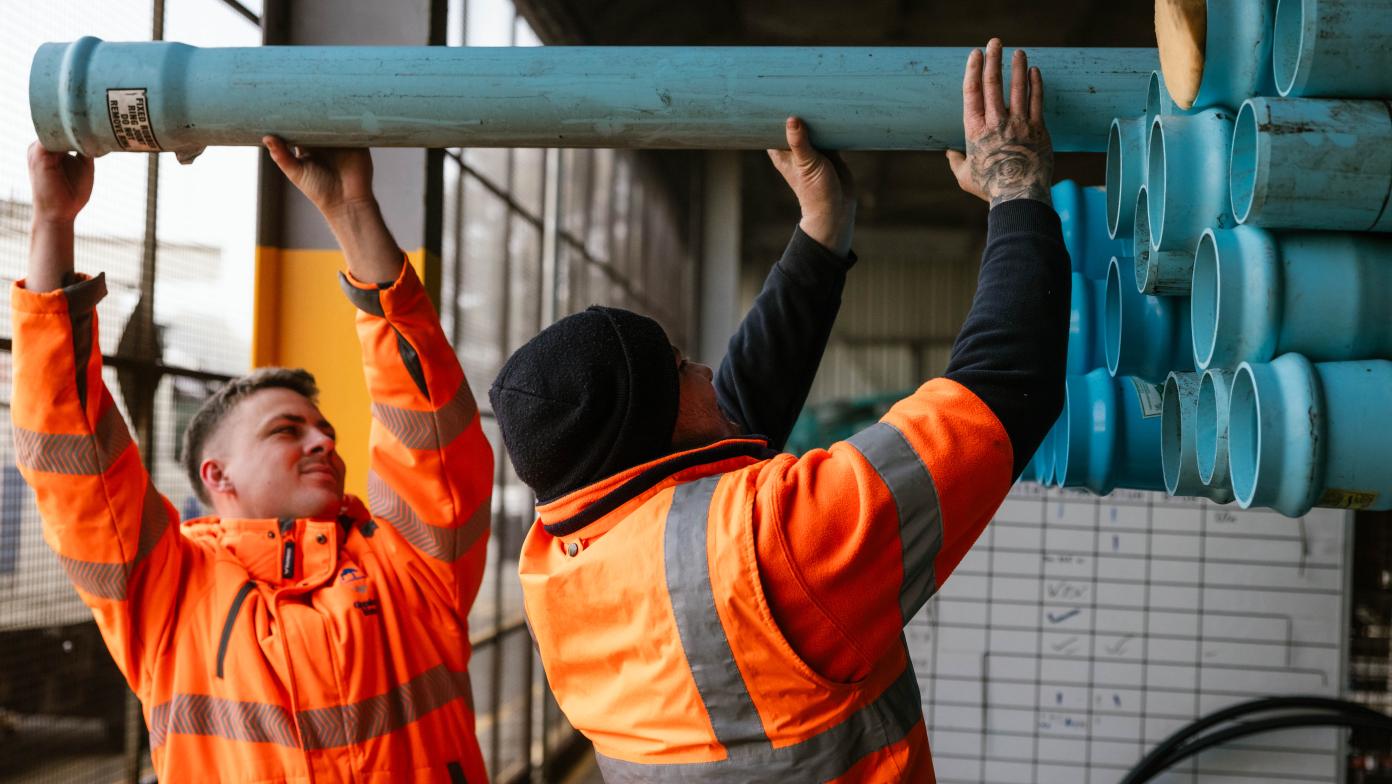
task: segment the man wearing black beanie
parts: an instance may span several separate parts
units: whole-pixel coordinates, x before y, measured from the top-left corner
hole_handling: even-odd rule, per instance
[[[919,692],[901,632],[975,542],[1061,408],[1068,321],[1069,263],[1049,197],[1053,155],[1042,117],[1043,77],[1015,52],[1008,110],[1003,96],[1000,41],[969,56],[963,86],[966,153],[949,152],[949,162],[963,189],[990,201],[987,240],[976,297],[942,378],[929,380],[870,427],[828,448],[798,456],[778,453],[810,386],[834,320],[847,268],[854,208],[845,167],[812,149],[802,123],[788,120],[789,151],[769,152],[803,209],[799,229],[733,339],[719,373],[684,359],[655,321],[627,311],[596,307],[560,320],[512,355],[489,393],[517,474],[537,492],[539,519],[524,543],[519,565],[526,612],[551,688],[570,722],[592,741],[607,782],[926,782],[934,780]]]

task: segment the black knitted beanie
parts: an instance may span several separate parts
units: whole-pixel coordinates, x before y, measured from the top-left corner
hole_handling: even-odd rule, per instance
[[[516,474],[534,490],[540,502],[547,502],[628,468],[667,454],[678,411],[679,381],[673,350],[665,332],[655,320],[626,310],[595,306],[557,321],[518,349],[505,363],[488,393]]]

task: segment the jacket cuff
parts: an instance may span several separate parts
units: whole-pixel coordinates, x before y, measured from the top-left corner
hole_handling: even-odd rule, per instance
[[[12,309],[17,312],[44,314],[50,313],[78,315],[90,313],[107,294],[104,271],[94,277],[83,274],[74,274],[75,282],[58,289],[47,292],[34,292],[26,288],[24,279],[17,280],[12,286]]]
[[[1062,241],[1061,224],[1057,213],[1052,206],[1034,199],[1020,198],[1004,202],[990,209],[988,216],[987,243],[1000,235],[1018,233],[1052,234]]]
[[[839,256],[806,234],[799,226],[795,228],[789,243],[777,266],[794,281],[807,285],[840,284],[846,273],[859,259],[852,249],[846,257]]]
[[[360,310],[374,316],[385,317],[383,300],[398,300],[405,296],[412,296],[422,287],[414,269],[403,252],[402,257],[402,266],[395,280],[381,283],[366,283],[355,278],[349,271],[339,271],[340,286],[351,303]]]

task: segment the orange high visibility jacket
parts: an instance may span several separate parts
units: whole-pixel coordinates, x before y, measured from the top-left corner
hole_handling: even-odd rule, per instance
[[[481,429],[474,398],[413,268],[406,263],[397,282],[382,288],[343,281],[359,311],[357,322],[373,409],[368,507],[349,496],[338,519],[243,520],[203,518],[180,525],[175,509],[154,487],[103,379],[94,306],[105,293],[104,277],[86,279],[57,292],[33,293],[18,282],[13,289],[14,375],[12,410],[18,463],[37,495],[46,538],[93,615],[115,660],[142,703],[160,782],[485,782],[486,774],[474,733],[466,618],[484,570],[493,456]]]
[[[761,439],[733,439],[638,466],[543,506],[522,550],[520,568],[526,611],[550,685],[570,722],[592,740],[608,783],[626,782],[915,782],[934,781],[919,691],[902,635],[877,652],[867,678],[847,684],[828,680],[805,662],[777,621],[766,580],[805,579],[797,570],[767,568],[788,554],[767,528],[819,527],[849,546],[887,540],[896,551],[889,574],[826,576],[854,587],[863,581],[864,612],[906,624],[948,576],[990,519],[1012,483],[1012,448],[1001,423],[980,399],[955,381],[934,379],[892,408],[881,421],[844,442],[801,456],[771,454]],[[892,580],[898,590],[884,599],[869,586]]]

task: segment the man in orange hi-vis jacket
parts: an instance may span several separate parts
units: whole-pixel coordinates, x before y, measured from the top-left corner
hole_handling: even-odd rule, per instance
[[[325,215],[349,267],[340,284],[354,305],[372,408],[368,503],[344,494],[344,463],[335,450],[334,429],[317,408],[314,381],[304,370],[263,369],[229,383],[206,403],[189,426],[186,461],[193,482],[217,515],[180,523],[175,509],[154,488],[102,376],[95,307],[105,292],[104,279],[73,272],[73,220],[90,195],[94,169],[90,159],[29,148],[35,212],[28,275],[12,287],[14,372],[12,410],[18,465],[36,492],[46,537],[94,617],[116,662],[143,704],[156,772],[162,782],[267,781],[326,782],[485,782],[486,772],[474,734],[466,619],[484,569],[493,463],[471,392],[426,293],[389,233],[372,196],[369,152],[317,150],[298,156],[277,139],[266,139],[274,161]]]
[[[918,687],[901,632],[975,542],[1061,408],[1067,332],[1070,266],[1049,194],[1052,157],[1042,117],[1043,79],[1016,53],[1008,112],[1003,101],[999,40],[968,58],[964,88],[967,151],[949,156],[962,187],[992,202],[977,294],[943,378],[929,380],[870,427],[843,442],[799,456],[778,453],[815,374],[846,276],[854,210],[842,191],[844,172],[812,148],[799,121],[788,123],[789,151],[772,154],[803,209],[800,227],[729,346],[719,373],[681,358],[656,322],[629,311],[596,307],[551,325],[509,359],[489,393],[514,465],[542,501],[519,561],[526,611],[550,685],[569,720],[593,741],[608,784],[657,783],[931,782],[933,776]]]

